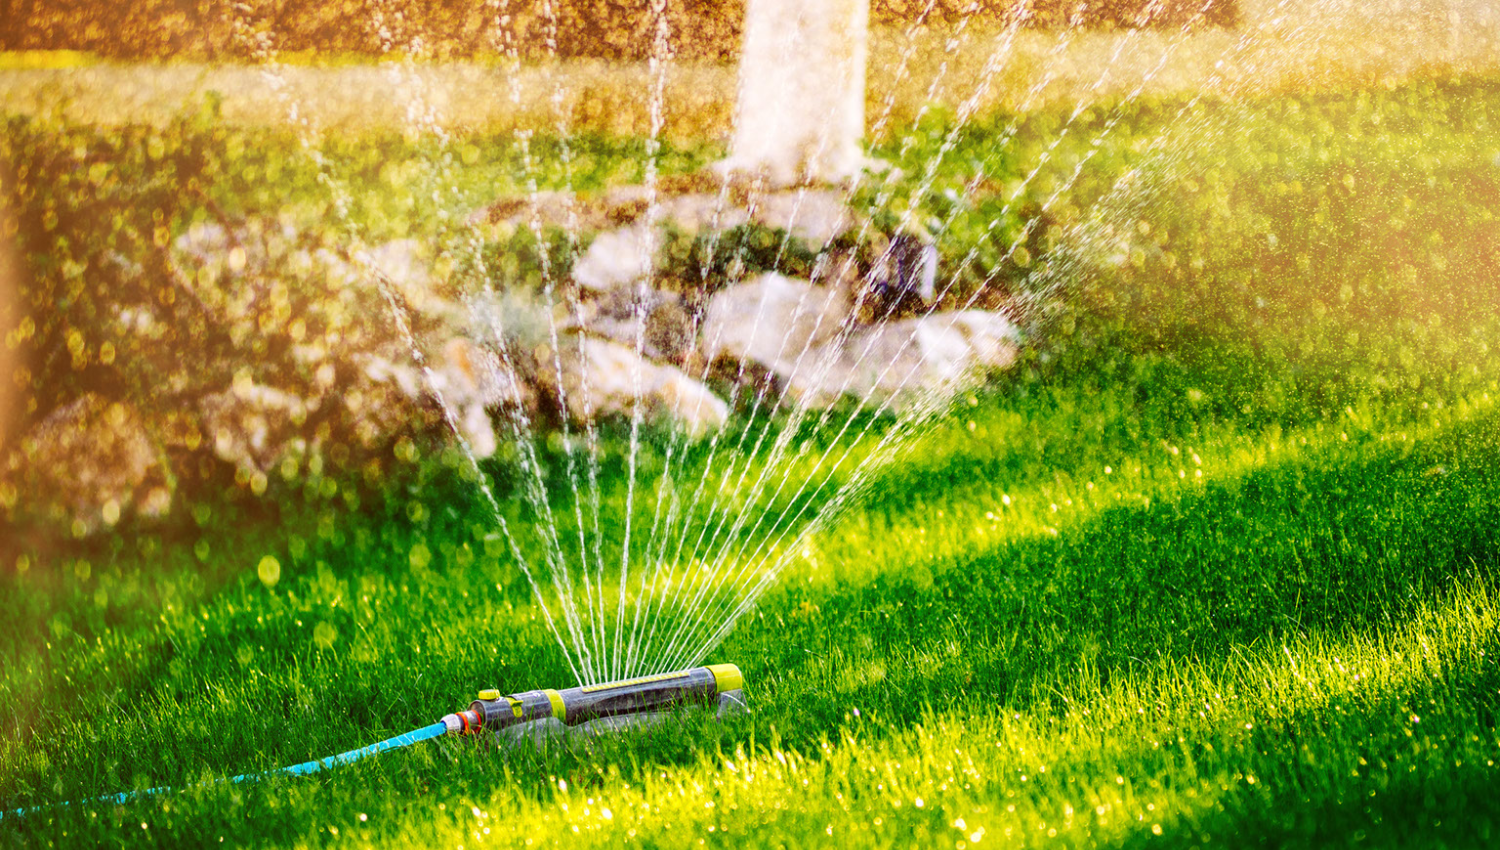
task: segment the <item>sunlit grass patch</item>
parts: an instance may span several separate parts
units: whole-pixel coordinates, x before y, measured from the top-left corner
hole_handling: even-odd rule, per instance
[[[1208,423],[1188,433],[1174,433],[1161,421],[1136,421],[1135,427],[1158,432],[1126,454],[1086,439],[1068,438],[1070,431],[1122,415],[1096,399],[1063,394],[1029,408],[1028,414],[986,407],[963,412],[926,437],[922,453],[886,477],[907,484],[852,518],[844,530],[820,535],[795,574],[841,585],[885,572],[885,556],[909,571],[966,560],[1006,540],[1055,538],[1088,525],[1113,511],[1166,509],[1219,487],[1234,488],[1250,477],[1292,469],[1314,458],[1406,456],[1443,441],[1455,423],[1492,423],[1500,389],[1495,383],[1422,418],[1378,408],[1288,429],[1276,424],[1249,430],[1241,423]],[[1447,468],[1429,468],[1433,476],[1447,476]],[[872,549],[872,541],[880,541],[880,554]]]
[[[1488,814],[1466,817],[1496,777],[1500,743],[1491,724],[1500,677],[1494,665],[1500,616],[1488,585],[1470,576],[1396,626],[1317,633],[1291,642],[1250,647],[1213,660],[1168,662],[1104,686],[1056,681],[1041,709],[966,703],[963,710],[928,711],[903,722],[853,718],[814,747],[788,748],[773,740],[704,755],[698,762],[643,774],[635,783],[573,786],[561,781],[539,799],[516,806],[505,792],[432,824],[417,840],[470,841],[503,808],[529,839],[607,844],[628,839],[677,843],[714,837],[760,847],[759,837],[802,836],[801,841],[879,846],[1038,842],[1067,846],[1120,846],[1155,837],[1173,847],[1284,839],[1306,831],[1311,817],[1330,839],[1360,822],[1393,836],[1424,834],[1458,840],[1487,839],[1496,827]],[[1442,787],[1445,797],[1434,806],[1425,794]]]
[[[139,826],[169,842],[212,828],[249,840],[231,821],[259,823],[257,842],[292,843],[311,822],[322,834],[411,847],[579,834],[604,845],[637,834],[672,844],[690,836],[902,843],[1046,835],[1069,844],[1126,843],[1157,833],[1183,845],[1257,829],[1269,836],[1305,836],[1317,811],[1352,829],[1384,819],[1383,836],[1451,834],[1417,821],[1425,782],[1443,782],[1442,818],[1458,837],[1482,835],[1484,788],[1495,756],[1494,600],[1495,446],[1494,388],[1419,421],[1376,416],[1355,436],[1318,425],[1279,432],[1204,434],[1134,447],[1167,466],[1191,450],[1207,460],[1225,452],[1208,482],[1165,473],[1120,485],[1075,483],[1130,445],[1080,439],[1074,466],[1019,449],[1018,469],[1077,498],[1057,537],[1016,520],[968,537],[974,509],[998,499],[979,482],[944,499],[947,457],[982,463],[981,445],[963,421],[949,422],[901,479],[915,498],[871,501],[818,543],[816,558],[844,578],[807,584],[801,567],[722,650],[746,668],[756,714],[727,724],[699,723],[669,736],[629,736],[572,753],[508,758],[488,748],[437,746],[356,766],[316,781],[199,790],[89,814],[60,811],[28,828],[28,844]],[[88,622],[89,595],[66,602],[74,618],[50,627],[45,656],[17,655],[30,675],[6,681],[6,706],[35,706],[26,734],[0,753],[25,800],[75,798],[154,784],[180,785],[331,753],[423,722],[488,683],[518,688],[568,683],[512,569],[487,557],[465,565],[449,545],[471,535],[472,500],[457,499],[458,516],[414,519],[403,500],[390,516],[343,517],[336,533],[293,548],[273,586],[257,571],[261,549],[240,547],[241,578],[211,594],[188,579],[126,631]],[[89,715],[52,716],[43,707],[69,699],[76,681],[120,683],[109,724]],[[1044,427],[1078,415],[1067,407],[990,398],[966,416],[1014,427],[1017,409]],[[1053,514],[1022,485],[1009,492],[1015,513]],[[429,560],[409,556],[421,540],[438,554]],[[1144,494],[1150,505],[1113,499],[1115,492]]]

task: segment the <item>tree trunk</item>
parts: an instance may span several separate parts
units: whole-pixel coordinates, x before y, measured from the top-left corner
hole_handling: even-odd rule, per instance
[[[746,0],[744,36],[740,64],[738,98],[730,157],[721,166],[733,172],[763,177],[774,185],[783,186],[806,182],[842,182],[858,174],[865,162],[861,142],[864,132],[869,0]]]

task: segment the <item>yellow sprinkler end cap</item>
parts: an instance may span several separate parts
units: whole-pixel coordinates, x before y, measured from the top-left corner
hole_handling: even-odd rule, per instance
[[[546,689],[543,692],[547,697],[550,703],[552,711],[552,716],[560,720],[566,720],[566,704],[558,690]]]
[[[744,680],[743,675],[738,667],[732,664],[707,665],[707,669],[714,675],[717,693],[722,694],[729,691],[742,689]]]
[[[477,698],[480,700],[497,700],[501,695],[499,690],[495,688],[488,688],[480,691]]]

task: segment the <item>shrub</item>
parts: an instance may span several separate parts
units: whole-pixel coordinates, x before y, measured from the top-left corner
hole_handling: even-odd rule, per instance
[[[640,59],[651,55],[657,25],[641,0],[522,0],[401,2],[285,0],[258,0],[237,20],[233,9],[242,5],[193,0],[144,0],[124,5],[93,0],[0,0],[0,18],[13,21],[0,30],[0,49],[76,49],[118,58],[251,56],[262,42],[281,51],[349,52],[372,55],[408,51],[420,40],[423,49],[441,57],[499,53],[510,46],[534,57],[555,54],[565,58]],[[1238,21],[1238,0],[1212,0],[1205,9],[1201,0],[1103,0],[1082,5],[1070,0],[1032,0],[1031,26],[1062,27],[1074,20],[1088,27],[1179,26],[1185,24],[1232,26]],[[737,54],[744,3],[727,0],[668,0],[664,7],[673,55],[688,59],[730,60]],[[872,0],[871,19],[875,25],[903,27],[919,21],[953,24],[968,14],[990,23],[1006,20],[1019,4],[1012,0]]]
[[[128,411],[130,446],[145,441],[163,464],[170,487],[230,474],[259,493],[274,470],[291,479],[300,464],[359,464],[383,452],[420,413],[395,386],[397,376],[367,375],[366,355],[387,354],[395,333],[373,287],[352,285],[351,263],[333,232],[300,231],[281,218],[222,206],[217,199],[238,191],[254,203],[243,181],[259,182],[273,169],[287,203],[293,207],[312,182],[282,138],[252,140],[201,119],[185,119],[165,128],[51,127],[15,118],[2,127],[0,158],[12,164],[4,191],[24,269],[19,290],[20,312],[4,343],[17,359],[14,377],[21,388],[19,434],[59,411],[86,425],[100,409]],[[0,507],[15,507],[13,481]],[[22,440],[21,456],[38,449]],[[92,461],[74,455],[80,470]],[[19,456],[7,451],[12,472]]]

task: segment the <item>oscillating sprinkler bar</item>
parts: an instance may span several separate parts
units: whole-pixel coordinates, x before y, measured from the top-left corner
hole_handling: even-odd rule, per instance
[[[669,673],[560,690],[543,689],[503,695],[496,689],[483,690],[467,709],[441,718],[449,734],[460,735],[482,732],[503,733],[516,737],[531,733],[547,733],[576,729],[587,732],[651,721],[677,707],[695,704],[717,704],[719,717],[745,710],[742,673],[735,664],[717,664]]]

